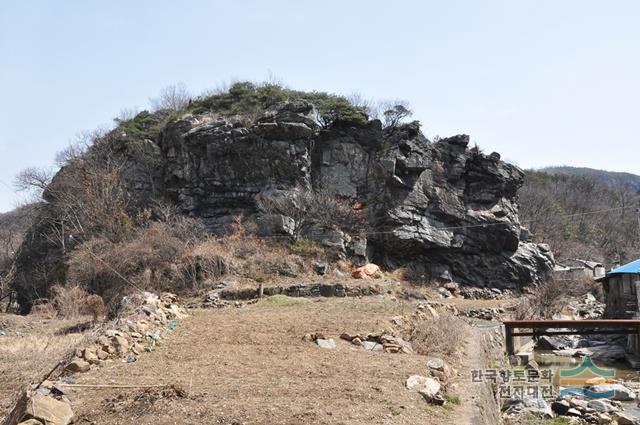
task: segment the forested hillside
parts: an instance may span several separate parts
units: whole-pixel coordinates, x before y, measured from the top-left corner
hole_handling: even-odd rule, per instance
[[[619,190],[623,188],[633,191],[640,191],[640,176],[635,174],[624,172],[617,172],[601,170],[583,167],[559,166],[553,166],[549,167],[544,167],[541,171],[549,174],[588,177],[598,182]]]
[[[569,175],[559,172],[527,171],[524,185],[519,193],[522,219],[532,232],[538,241],[550,244],[557,259],[578,258],[603,261],[609,266],[618,261],[626,262],[640,257],[640,236],[637,211],[638,206],[639,192],[633,185],[633,177],[640,178],[631,174],[599,172],[591,170],[597,173],[586,175]],[[561,167],[570,170],[590,170],[579,168]]]
[[[30,218],[32,215],[34,207],[31,205],[20,207],[12,211],[5,213],[0,213],[0,274],[9,261],[9,260],[17,250],[21,243],[24,234],[27,228],[31,224]]]

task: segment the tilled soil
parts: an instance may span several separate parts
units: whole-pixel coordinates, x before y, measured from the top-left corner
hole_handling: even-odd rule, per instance
[[[408,304],[377,297],[354,299],[294,299],[276,297],[238,309],[195,311],[192,316],[182,321],[171,337],[154,352],[142,355],[136,363],[110,362],[85,374],[75,375],[79,384],[169,385],[165,389],[77,388],[69,393],[79,423],[114,424],[390,424],[445,424],[454,419],[456,406],[441,407],[431,406],[418,394],[405,390],[404,382],[410,374],[426,374],[426,356],[369,352],[339,339],[341,332],[375,332],[390,327],[389,317],[410,312]],[[336,340],[337,348],[333,350],[319,348],[315,343],[301,340],[306,333],[320,332]]]

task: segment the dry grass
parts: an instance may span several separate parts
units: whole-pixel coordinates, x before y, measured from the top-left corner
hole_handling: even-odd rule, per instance
[[[445,311],[440,311],[438,317],[431,320],[422,320],[415,323],[411,333],[410,340],[416,352],[426,355],[456,357],[461,353],[464,342],[466,338],[466,324],[460,319],[452,314]]]
[[[521,299],[517,305],[513,315],[515,320],[550,319],[561,313],[567,304],[568,300],[572,298],[582,296],[588,293],[595,293],[597,296],[599,289],[599,285],[591,279],[586,278],[567,281],[559,281],[549,280],[533,289],[530,295]]]
[[[68,282],[100,295],[112,306],[124,294],[132,292],[134,288],[176,292],[190,294],[210,287],[223,276],[231,276],[256,282],[261,282],[280,277],[295,277],[307,272],[312,273],[311,258],[303,258],[292,253],[286,241],[261,239],[248,232],[239,221],[234,225],[231,233],[223,237],[195,235],[187,225],[175,226],[162,222],[155,222],[140,231],[136,237],[125,242],[116,243],[97,238],[87,241],[72,253],[69,261]],[[324,253],[314,251],[318,256]]]
[[[0,322],[5,323],[7,336],[0,336],[0,408],[4,413],[8,410],[18,390],[29,383],[35,378],[40,376],[49,371],[83,340],[83,334],[64,334],[60,331],[78,323],[78,321],[58,320],[43,320],[28,316],[0,315]],[[21,336],[17,336],[15,332],[20,332]]]
[[[58,316],[65,319],[76,319],[83,315],[91,315],[95,323],[105,316],[106,310],[104,303],[101,297],[94,294],[90,294],[82,288],[76,285],[72,285],[64,287],[59,285],[53,285],[50,290],[52,298],[53,306],[57,312]]]

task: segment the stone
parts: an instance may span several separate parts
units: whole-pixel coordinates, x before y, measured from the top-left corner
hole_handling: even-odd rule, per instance
[[[576,398],[572,398],[569,402],[571,407],[581,409],[583,410],[588,408],[588,402],[589,401]]]
[[[91,364],[93,364],[97,363],[99,359],[98,359],[95,348],[86,348],[83,350],[82,357],[83,359]]]
[[[602,425],[607,425],[611,423],[613,419],[611,416],[605,413],[600,413],[597,415],[598,421],[598,423]]]
[[[125,338],[121,336],[115,336],[111,338],[111,344],[115,350],[116,353],[120,355],[126,354],[129,349],[129,343],[126,338]]]
[[[84,360],[80,359],[76,359],[67,364],[65,368],[65,369],[70,372],[77,373],[81,373],[86,372],[90,370],[90,363]]]
[[[327,349],[334,349],[336,348],[336,344],[334,340],[330,338],[328,339],[318,339],[317,338],[316,343],[319,347]]]
[[[357,335],[353,335],[345,332],[340,335],[340,338],[347,341],[350,341],[357,337],[360,337]]]
[[[426,400],[435,404],[440,404],[440,397],[437,397],[441,387],[440,383],[435,379],[418,375],[411,375],[406,382],[406,388],[412,391],[417,392],[423,396]]]
[[[58,400],[52,397],[37,394],[32,397],[27,405],[25,415],[25,419],[35,419],[41,422],[53,425],[67,425],[74,422],[74,414],[69,404]]]
[[[613,406],[607,401],[605,400],[596,399],[592,400],[587,403],[587,407],[596,411],[597,412],[603,412],[605,413],[614,412],[618,410],[617,408]]]
[[[293,235],[295,228],[295,222],[292,218],[279,214],[266,214],[261,216],[257,219],[258,229],[258,234],[261,236]]]
[[[460,286],[458,283],[452,282],[448,282],[444,284],[443,287],[453,293],[457,292],[460,288]]]
[[[444,372],[445,368],[445,361],[439,358],[431,358],[427,363],[427,367],[430,369],[436,370]]]
[[[328,266],[326,262],[314,262],[313,267],[315,272],[320,275],[324,276],[327,272]]]
[[[544,399],[540,398],[527,398],[523,399],[516,395],[511,397],[504,402],[503,410],[508,414],[529,414],[541,418],[552,418],[554,413]]]
[[[447,289],[443,287],[439,287],[437,291],[440,296],[444,298],[449,298],[453,297],[453,294]]]
[[[582,415],[582,413],[578,410],[574,408],[570,408],[565,414],[566,416],[577,417],[581,417]]]
[[[128,354],[122,361],[125,363],[132,363],[137,361],[138,360],[138,356],[134,354]]]
[[[107,352],[101,349],[99,349],[96,351],[96,355],[99,360],[105,360],[109,358],[110,356],[111,355]]]
[[[593,294],[589,293],[584,296],[583,301],[586,304],[592,304],[597,302],[597,300]]]
[[[21,422],[17,425],[42,425],[44,424],[40,421],[35,419],[28,419],[28,420]]]
[[[553,402],[552,401],[551,408],[552,410],[559,415],[566,415],[567,413],[571,408],[571,406],[569,402],[565,400],[558,400]]]
[[[351,340],[352,345],[361,346],[363,343],[361,339],[362,338],[356,337]]]
[[[640,422],[640,420],[627,414],[620,412],[613,414],[613,418],[617,423],[619,425],[638,425]]]
[[[598,384],[590,387],[590,391],[601,395],[613,400],[622,401],[630,401],[636,399],[636,393],[632,390],[628,388],[621,384]]]
[[[362,343],[363,348],[368,351],[383,351],[383,345],[378,343],[374,341],[364,340]]]

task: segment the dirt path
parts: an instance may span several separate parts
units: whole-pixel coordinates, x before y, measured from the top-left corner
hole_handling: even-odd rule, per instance
[[[470,372],[474,369],[484,370],[490,365],[489,355],[494,354],[499,355],[499,352],[493,353],[487,353],[486,339],[501,326],[497,323],[475,322],[469,332],[464,360],[465,369],[454,384],[459,392],[464,394],[459,407],[455,412],[453,423],[457,425],[479,425],[495,423],[496,407],[493,403],[491,390],[485,385],[481,383],[472,383]]]
[[[338,339],[342,332],[370,332],[389,328],[389,317],[410,312],[408,304],[375,297],[359,299],[321,299],[313,300],[277,298],[240,309],[199,311],[184,321],[164,346],[132,363],[113,362],[76,378],[80,384],[174,384],[187,390],[187,398],[171,392],[108,389],[79,391],[69,394],[80,423],[119,424],[129,423],[144,424],[320,424],[458,424],[451,419],[458,416],[457,406],[438,407],[427,404],[420,395],[406,390],[404,383],[409,374],[426,374],[426,356],[369,352]],[[311,342],[302,341],[300,337],[309,332],[322,332],[336,341],[337,348],[332,350],[321,349]],[[468,409],[465,401],[460,409]]]

